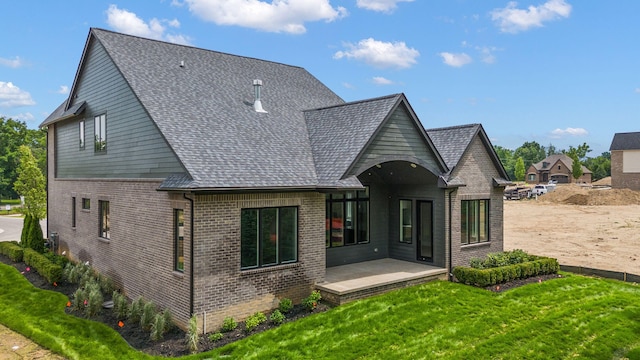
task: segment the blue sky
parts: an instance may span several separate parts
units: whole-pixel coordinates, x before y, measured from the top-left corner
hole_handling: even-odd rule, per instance
[[[506,1],[482,0],[278,0],[270,1],[248,0],[44,1],[23,0],[2,3],[3,30],[0,34],[0,115],[24,121],[33,129],[68,96],[90,26],[213,50],[274,61],[303,67],[348,102],[395,93],[405,93],[424,127],[431,128],[481,122],[494,144],[514,149],[526,141],[535,141],[545,146],[552,144],[560,149],[587,142],[593,150],[589,155],[596,156],[608,149],[614,133],[640,131],[640,27],[638,20],[640,0],[601,1],[549,0]]]

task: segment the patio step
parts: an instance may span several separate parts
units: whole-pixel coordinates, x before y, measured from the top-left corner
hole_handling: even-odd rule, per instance
[[[320,291],[323,300],[333,305],[341,305],[356,300],[361,299],[395,290],[436,280],[447,280],[447,270],[442,268],[433,268],[428,270],[415,273],[397,272],[389,272],[373,274],[368,276],[353,277],[348,279],[316,284],[316,289]]]

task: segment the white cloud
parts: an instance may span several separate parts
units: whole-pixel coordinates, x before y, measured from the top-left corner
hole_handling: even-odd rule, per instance
[[[636,93],[640,93],[640,88],[636,88],[635,91]]]
[[[220,25],[235,25],[270,32],[282,32],[294,34],[301,34],[306,32],[305,22],[319,21],[323,20],[329,22],[345,17],[348,13],[345,7],[332,7],[328,0],[275,0],[271,2],[256,0],[185,0],[191,12],[206,21],[210,21]]]
[[[30,93],[22,90],[10,82],[0,82],[0,107],[14,107],[36,105],[35,101],[31,97]]]
[[[390,67],[401,68],[408,68],[417,63],[416,58],[420,55],[418,51],[412,48],[407,47],[404,42],[386,42],[378,41],[372,38],[362,40],[357,44],[345,43],[345,46],[350,50],[343,51],[339,51],[334,54],[334,59],[340,59],[344,57],[363,61],[368,64],[380,68],[386,68]]]
[[[461,67],[468,64],[472,62],[472,58],[465,53],[457,53],[457,54],[446,52],[442,52],[438,54],[443,58],[443,62],[447,65],[454,67]]]
[[[565,136],[584,136],[588,135],[588,131],[582,128],[573,128],[569,127],[565,129],[556,128],[555,130],[551,131],[551,134],[553,138],[559,138]]]
[[[517,33],[521,31],[525,31],[535,27],[542,27],[544,22],[556,20],[569,17],[572,9],[572,6],[564,0],[549,0],[543,4],[538,6],[530,6],[526,9],[517,9],[517,2],[513,1],[509,2],[505,8],[494,9],[491,13],[492,19],[500,28],[502,32],[513,33]]]
[[[180,22],[176,19],[171,20],[152,18],[148,23],[143,20],[134,13],[124,9],[120,9],[115,5],[110,5],[106,12],[107,16],[107,24],[117,31],[128,34],[152,39],[161,40],[187,45],[190,44],[190,38],[184,35],[166,34],[166,28],[165,24],[176,29],[180,26]]]
[[[56,92],[56,93],[61,94],[68,94],[69,92],[69,87],[66,85],[61,85],[59,89]]]
[[[27,113],[20,113],[15,115],[9,116],[11,118],[15,120],[17,120],[27,122],[35,120],[35,119],[34,115],[29,112],[25,112]]]
[[[350,89],[355,89],[355,86],[352,84],[347,82],[343,82],[342,84],[345,88]]]
[[[369,10],[381,12],[385,12],[389,13],[396,9],[399,2],[411,2],[414,0],[357,0],[357,7],[362,8]]]
[[[381,85],[389,85],[393,84],[393,81],[390,80],[383,77],[373,77],[372,81],[373,81],[374,84]]]
[[[13,68],[18,68],[24,65],[24,63],[17,55],[14,59],[10,59],[0,58],[0,65],[1,65]]]
[[[486,47],[476,47],[476,50],[479,50],[482,61],[488,64],[492,64],[495,63],[496,59],[494,52],[498,49],[494,47],[488,47],[484,46]]]

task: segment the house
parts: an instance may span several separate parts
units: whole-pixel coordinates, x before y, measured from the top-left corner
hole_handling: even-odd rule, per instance
[[[565,154],[554,154],[537,163],[532,165],[527,169],[526,182],[535,184],[540,183],[546,183],[552,180],[558,183],[571,183],[573,180],[572,168],[573,170],[573,162],[572,158]],[[576,180],[579,183],[585,183],[590,184],[592,180],[592,173],[589,169],[582,165],[582,176]]]
[[[200,323],[212,330],[228,315],[237,319],[276,307],[280,298],[286,297],[298,302],[325,281],[326,274],[349,264],[357,266],[390,259],[401,265],[420,265],[447,279],[453,266],[468,264],[470,258],[503,250],[502,193],[509,180],[481,124],[426,131],[403,93],[347,103],[303,68],[131,36],[93,28],[89,33],[69,97],[41,124],[48,132],[48,228],[56,237],[59,249],[78,261],[86,261],[116,282],[130,298],[142,296],[171,311],[175,320],[183,327],[194,313]]]
[[[615,134],[610,147],[611,157],[611,184],[612,188],[626,188],[634,190],[640,190],[640,132],[631,132],[629,133],[617,133]]]

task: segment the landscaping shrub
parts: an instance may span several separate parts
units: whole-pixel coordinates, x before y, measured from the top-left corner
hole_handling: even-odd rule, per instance
[[[150,336],[151,340],[155,341],[162,340],[163,336],[166,331],[165,317],[164,317],[163,313],[156,313],[151,324],[151,331]]]
[[[85,306],[87,299],[86,293],[84,288],[79,288],[74,292],[73,296],[72,305],[72,309],[79,312],[83,311],[86,305]]]
[[[127,299],[124,295],[117,291],[112,292],[112,298],[114,305],[113,309],[114,313],[118,319],[118,320],[122,320],[126,319],[129,314],[129,304]]]
[[[21,262],[23,259],[23,248],[15,242],[0,242],[0,253],[6,256],[10,259],[15,262]]]
[[[317,306],[318,302],[322,299],[320,292],[316,290],[314,290],[308,297],[303,300],[303,304],[309,311],[313,311]]]
[[[257,312],[245,319],[245,331],[250,332],[254,329],[259,325],[265,322],[267,319],[265,314],[261,312]]]
[[[279,309],[281,313],[285,314],[289,312],[293,307],[292,299],[284,298],[279,302]]]
[[[29,234],[29,230],[31,226],[32,219],[31,215],[27,214],[26,214],[23,221],[23,226],[21,232],[21,236],[20,241],[21,245],[25,248],[31,248],[30,245],[30,240],[28,234]]]
[[[277,309],[271,314],[270,319],[270,321],[275,324],[278,325],[283,323],[285,319],[285,316],[280,312],[281,311]]]
[[[85,314],[88,318],[98,314],[102,310],[102,306],[104,299],[99,284],[95,281],[90,281],[85,287],[85,294],[87,298],[87,302],[85,308]]]
[[[165,333],[169,331],[174,325],[173,322],[173,318],[171,313],[169,309],[165,309],[162,313],[163,318],[164,316],[164,320],[165,330],[164,328]]]
[[[25,264],[33,268],[41,275],[50,283],[58,282],[62,279],[62,275],[63,271],[61,266],[51,262],[47,257],[40,253],[35,250],[28,248],[23,249],[23,260]]]
[[[218,333],[213,333],[208,336],[209,340],[213,342],[219,341],[219,340],[223,338],[223,334],[220,332],[216,332]]]
[[[195,353],[198,349],[198,345],[199,337],[197,326],[197,319],[194,314],[189,321],[189,325],[188,330],[186,335],[186,339],[187,345],[191,353]]]
[[[139,297],[133,301],[131,305],[129,316],[129,320],[134,323],[139,323],[142,316],[142,314],[145,302],[142,297]]]
[[[27,228],[27,232],[26,237],[27,237],[26,244],[30,248],[40,253],[44,252],[45,247],[45,243],[43,235],[41,226],[38,218],[34,217],[30,217],[31,220]]]
[[[148,331],[151,329],[156,313],[156,309],[155,305],[152,301],[148,301],[150,302],[145,303],[142,309],[140,320],[140,325],[143,330]]]
[[[511,265],[489,268],[478,269],[470,267],[464,267],[460,266],[453,269],[453,273],[458,282],[475,286],[484,287],[519,279],[540,275],[557,273],[559,269],[559,264],[557,260],[553,258],[539,257],[534,257],[534,260]]]
[[[514,249],[516,250],[494,253],[488,253],[484,259],[474,258],[470,260],[470,267],[478,269],[485,269],[517,264],[535,260],[536,256],[527,254],[525,251],[518,249]]]
[[[223,324],[221,330],[223,332],[229,332],[234,330],[235,328],[236,330],[237,325],[236,321],[231,317],[225,317],[224,321],[223,319]]]

